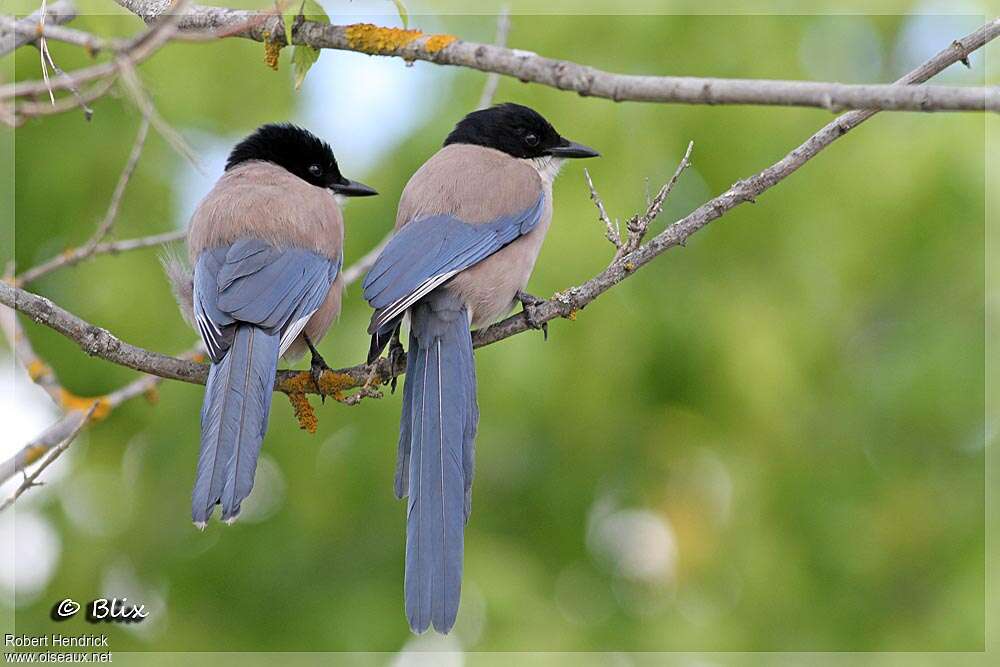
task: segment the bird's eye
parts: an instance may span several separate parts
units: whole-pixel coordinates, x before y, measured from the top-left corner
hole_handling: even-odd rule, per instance
[[[537,146],[539,142],[539,138],[534,133],[529,133],[524,136],[524,140],[527,145],[532,147]]]
[[[312,164],[314,165],[310,165],[308,169],[310,174],[315,177],[319,177],[323,172],[321,166],[317,164]]]

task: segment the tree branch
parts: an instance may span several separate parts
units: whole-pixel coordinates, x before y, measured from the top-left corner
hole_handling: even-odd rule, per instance
[[[23,482],[10,497],[0,504],[0,512],[8,508],[26,491],[32,487],[41,484],[37,480],[41,473],[59,457],[72,443],[91,417],[98,406],[95,402],[86,413],[76,423],[68,435],[30,475],[26,475]]]
[[[46,27],[42,28],[43,12],[41,8],[28,16],[19,20],[15,20],[8,16],[0,16],[0,58],[20,47],[35,42],[40,36],[48,36],[51,28],[68,22],[75,18],[77,14],[75,6],[68,0],[61,0],[47,6],[44,13]]]
[[[696,232],[738,205],[755,201],[763,193],[790,175],[828,146],[878,112],[866,110],[846,113],[829,123],[777,162],[749,178],[739,181],[726,191],[702,205],[634,251],[614,260],[604,271],[582,284],[563,291],[533,307],[535,325],[558,318],[574,318],[577,312],[671,247],[682,245]],[[125,343],[106,330],[90,324],[46,299],[3,282],[0,286],[0,302],[23,313],[74,341],[87,353],[124,366],[165,378],[203,384],[207,375],[206,365],[167,356]],[[920,84],[981,47],[1000,33],[1000,21],[994,21],[950,45],[919,67],[898,80],[896,84]],[[354,388],[367,389],[405,371],[405,355],[400,355],[394,369],[384,357],[370,366],[364,364],[323,373],[323,393],[337,393]],[[518,313],[483,329],[473,332],[473,347],[482,347],[534,328],[523,313]],[[278,371],[274,389],[289,394],[317,393],[308,372]]]
[[[899,86],[768,80],[755,80],[665,76],[643,76],[616,74],[563,60],[549,59],[531,52],[460,40],[453,36],[373,26],[368,24],[336,25],[306,21],[294,28],[292,42],[319,48],[343,50],[471,68],[595,97],[624,101],[699,104],[740,104],[818,107],[833,111],[856,109],[927,111],[1000,111],[1000,89],[980,87],[930,86],[918,89]],[[285,46],[280,17],[258,12],[192,5],[178,23],[179,30],[228,31],[227,35]],[[115,0],[148,23],[168,11],[165,0]],[[1000,31],[1000,18],[984,26],[991,35]],[[955,61],[961,61],[969,55],[966,51]]]

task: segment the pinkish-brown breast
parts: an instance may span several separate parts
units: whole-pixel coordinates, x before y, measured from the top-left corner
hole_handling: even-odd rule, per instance
[[[453,278],[446,287],[460,294],[470,309],[473,326],[483,326],[509,312],[513,306],[516,293],[525,287],[535,263],[551,219],[551,188],[543,183],[536,170],[526,162],[493,149],[465,144],[454,144],[445,147],[429,159],[413,176],[404,190],[397,213],[396,229],[411,221],[437,214],[447,214],[471,224],[481,224],[531,208],[541,194],[545,196],[542,218],[534,230]]]
[[[297,247],[312,250],[324,256],[335,259],[342,255],[344,229],[342,215],[333,195],[329,190],[314,186],[276,165],[265,162],[253,161],[238,165],[225,173],[199,205],[192,218],[188,238],[189,255],[193,264],[204,249],[230,243],[240,238],[260,238],[277,247]]]

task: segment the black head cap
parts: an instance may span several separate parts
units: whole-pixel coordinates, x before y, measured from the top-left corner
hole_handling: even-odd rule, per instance
[[[269,162],[277,165],[307,182],[318,187],[328,188],[339,194],[359,196],[377,194],[373,189],[345,178],[340,171],[332,150],[328,144],[307,130],[289,123],[263,125],[236,145],[230,153],[225,167],[226,171],[244,162],[256,160]]]
[[[563,138],[547,120],[531,108],[513,103],[506,103],[470,113],[459,122],[444,142],[445,146],[458,143],[478,145],[496,149],[518,158],[535,158],[547,156],[570,158],[596,157],[600,153],[590,148]]]

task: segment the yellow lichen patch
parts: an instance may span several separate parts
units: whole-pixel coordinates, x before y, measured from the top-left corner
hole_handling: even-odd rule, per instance
[[[405,46],[423,35],[420,30],[412,30],[382,27],[367,23],[353,24],[346,27],[346,37],[351,48],[369,54],[390,54]]]
[[[437,53],[439,52],[457,40],[457,37],[447,34],[436,34],[429,37],[424,43],[425,50],[429,53]]]
[[[265,54],[264,59],[265,64],[273,70],[277,71],[280,53],[282,45],[277,42],[270,39],[270,33],[266,32],[264,34],[264,50]]]
[[[60,405],[67,411],[78,410],[76,411],[87,412],[96,404],[90,420],[97,421],[103,420],[111,412],[111,407],[110,403],[106,397],[86,397],[78,396],[64,389],[60,389]]]
[[[289,393],[289,400],[293,408],[295,417],[298,422],[300,428],[310,433],[315,433],[318,425],[318,419],[312,407],[304,393]]]
[[[630,272],[634,271],[636,267],[635,266],[632,262],[625,262],[624,267],[625,271]]]
[[[290,394],[295,393],[303,393],[314,388],[314,384],[309,372],[301,371],[284,380],[279,384],[279,388],[282,392]]]
[[[572,310],[566,315],[564,317],[569,320],[574,321],[576,320],[578,311],[574,309],[575,310]]]
[[[143,395],[146,399],[151,405],[156,405],[159,400],[159,390],[154,386],[146,390]]]
[[[64,259],[68,259],[72,258],[76,251],[73,247],[68,247],[60,253]]]
[[[350,375],[327,370],[322,373],[319,382],[319,393],[325,396],[330,396],[339,401],[343,399],[343,391],[357,386]],[[297,393],[304,393],[317,389],[310,372],[302,371],[282,381],[279,385],[279,390],[290,395]]]
[[[324,371],[320,378],[320,386],[321,392],[325,395],[332,396],[338,401],[342,399],[344,390],[352,388],[356,386],[355,382],[349,375],[330,371]]]
[[[37,382],[42,377],[46,375],[50,372],[50,368],[45,363],[38,359],[33,359],[28,365],[26,370],[31,380]]]

